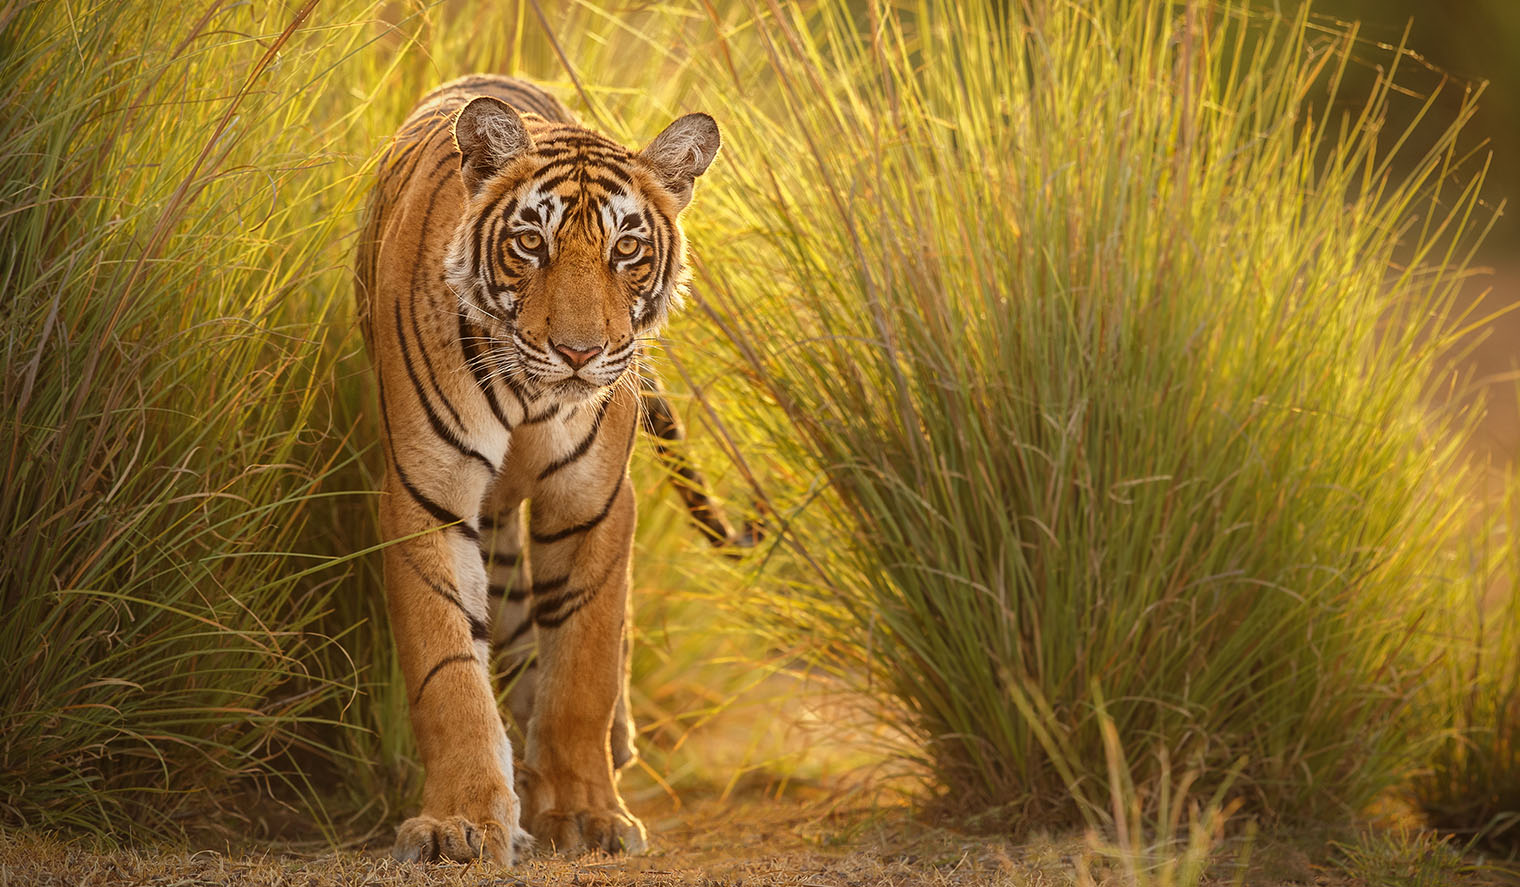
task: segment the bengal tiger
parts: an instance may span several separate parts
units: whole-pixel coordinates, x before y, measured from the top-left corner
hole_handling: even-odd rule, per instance
[[[484,858],[508,864],[532,839],[560,850],[641,851],[647,834],[619,796],[615,771],[632,757],[632,726],[626,710],[628,590],[636,505],[627,470],[641,413],[664,445],[680,436],[667,403],[639,382],[642,347],[682,298],[686,244],[678,218],[721,146],[718,126],[706,113],[685,114],[637,152],[582,126],[562,103],[529,82],[477,74],[448,83],[422,97],[383,155],[359,244],[355,278],[360,320],[377,382],[387,469],[380,504],[387,606],[408,694],[412,727],[426,773],[420,813],[399,826],[392,854],[399,860]],[[516,682],[507,703],[525,738],[515,779],[513,749],[491,687],[492,647],[537,673]],[[714,539],[731,535],[722,518],[709,508],[687,466],[683,496]]]

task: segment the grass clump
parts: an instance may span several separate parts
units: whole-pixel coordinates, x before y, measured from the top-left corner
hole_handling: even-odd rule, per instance
[[[1437,367],[1454,276],[1477,234],[1473,211],[1483,171],[1463,166],[1453,125],[1405,177],[1389,165],[1402,137],[1379,128],[1396,85],[1398,52],[1369,97],[1336,92],[1356,38],[1226,3],[1032,2],[1009,5],[819,5],[778,11],[759,37],[775,99],[737,107],[738,142],[766,146],[739,166],[723,203],[745,237],[701,265],[701,299],[764,397],[747,416],[786,469],[773,479],[801,568],[785,599],[767,598],[761,615],[783,636],[812,638],[817,660],[878,697],[929,769],[948,809],[1000,809],[1002,823],[1104,822],[1107,797],[1159,798],[1175,772],[1189,772],[1202,798],[1226,786],[1254,815],[1328,818],[1356,809],[1397,779],[1409,750],[1407,696],[1421,678],[1411,655],[1423,605],[1453,576],[1446,545],[1459,528],[1461,464],[1422,406],[1421,390]],[[1104,766],[1110,744],[1129,756],[1122,775]],[[1319,108],[1304,100],[1318,86],[1333,97]]]
[[[1387,832],[1362,832],[1354,841],[1336,845],[1337,854],[1336,867],[1356,883],[1377,887],[1439,887],[1461,882],[1463,876],[1482,873],[1482,869],[1466,860],[1462,848],[1453,845],[1450,840],[1428,833],[1400,830]]]
[[[1434,828],[1513,857],[1520,853],[1520,658],[1520,595],[1516,591],[1516,580],[1520,575],[1520,535],[1515,532],[1517,498],[1511,496],[1507,504],[1508,521],[1482,539],[1491,543],[1490,562],[1474,569],[1473,595],[1466,610],[1453,613],[1445,644],[1424,697],[1429,708],[1424,717],[1433,737],[1425,766],[1416,772],[1410,787],[1416,806],[1423,811]]]
[[[334,244],[346,206],[338,176],[310,175],[327,160],[304,149],[306,105],[292,87],[308,77],[280,64],[301,58],[299,31],[308,8],[280,16],[212,7],[201,18],[182,20],[151,4],[27,4],[0,19],[6,111],[0,124],[0,279],[5,280],[0,436],[5,441],[0,588],[8,616],[0,637],[0,721],[0,821],[117,834],[176,835],[220,812],[238,818],[236,796],[249,790],[315,798],[293,761],[334,754],[344,729],[333,717],[353,697],[354,675],[335,639],[346,629],[325,623],[346,559],[323,557],[321,520],[333,478],[355,471],[352,441],[330,424],[337,407],[328,387],[344,332],[323,323],[333,297],[314,283],[342,272]]]

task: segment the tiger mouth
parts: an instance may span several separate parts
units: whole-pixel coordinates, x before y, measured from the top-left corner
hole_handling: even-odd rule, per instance
[[[566,405],[571,405],[593,400],[616,386],[623,378],[621,372],[617,378],[605,384],[585,378],[577,374],[558,378],[550,378],[529,372],[519,377],[528,383],[528,389],[538,397],[554,400]]]
[[[596,379],[586,377],[578,371],[567,372],[565,368],[553,365],[547,358],[536,351],[524,346],[515,330],[509,330],[494,337],[489,346],[492,364],[502,370],[501,375],[534,399],[547,398],[569,405],[594,399],[624,382],[628,369],[627,365],[620,368],[614,377],[604,381],[600,378],[607,374],[605,369],[598,371]]]

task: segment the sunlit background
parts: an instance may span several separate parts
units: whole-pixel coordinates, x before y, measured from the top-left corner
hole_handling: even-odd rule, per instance
[[[1359,22],[1361,35],[1382,45],[1407,45],[1420,59],[1407,67],[1404,82],[1412,93],[1399,106],[1404,118],[1416,113],[1427,96],[1439,94],[1433,110],[1438,114],[1453,115],[1467,89],[1484,88],[1468,141],[1472,149],[1493,154],[1487,201],[1492,205],[1508,200],[1509,206],[1480,253],[1477,263],[1492,270],[1479,276],[1466,289],[1477,317],[1504,311],[1468,342],[1479,342],[1468,363],[1474,383],[1487,397],[1491,414],[1474,443],[1474,457],[1508,464],[1520,451],[1520,415],[1517,411],[1512,372],[1520,367],[1520,315],[1508,310],[1520,301],[1520,208],[1514,201],[1520,193],[1520,4],[1509,0],[1323,0],[1312,7],[1335,20]],[[1387,61],[1367,55],[1361,60],[1368,69]]]
[[[377,156],[415,98],[436,83],[479,69],[534,77],[611,136],[635,146],[690,109],[718,117],[725,144],[687,216],[694,290],[652,357],[692,435],[687,450],[735,521],[763,520],[766,542],[739,559],[716,553],[689,524],[650,445],[639,445],[634,708],[642,757],[622,786],[655,835],[699,835],[713,813],[743,804],[806,804],[810,821],[854,815],[818,841],[853,848],[875,816],[911,816],[1004,841],[1068,835],[1054,859],[1108,863],[1136,884],[1199,884],[1207,860],[1279,841],[1376,873],[1397,853],[1464,863],[1467,851],[1513,853],[1520,833],[1519,496],[1508,467],[1520,451],[1520,315],[1520,225],[1497,208],[1520,189],[1520,1],[1321,0],[1307,16],[1291,1],[1021,0],[1013,2],[446,0],[169,4],[70,0],[0,9],[0,273],[5,359],[0,418],[0,826],[15,833],[213,846],[385,847],[422,784],[385,617],[374,514],[378,421],[350,291],[354,239]],[[713,853],[763,840],[731,821]],[[1024,855],[981,846],[971,868]]]

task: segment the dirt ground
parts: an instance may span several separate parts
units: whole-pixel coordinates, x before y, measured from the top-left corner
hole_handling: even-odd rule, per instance
[[[864,885],[1072,884],[1073,855],[1082,852],[1080,841],[1021,848],[916,825],[900,811],[828,812],[825,808],[797,803],[709,803],[676,815],[645,819],[652,836],[652,851],[637,858],[586,857],[578,860],[534,856],[509,870],[480,865],[393,863],[380,848],[334,854],[252,855],[139,851],[99,853],[33,835],[13,836],[0,853],[0,885],[174,885],[294,885],[314,887],[333,885],[498,885],[504,887],[539,884],[600,885],[796,885],[800,887],[854,887]]]
[[[652,851],[640,857],[531,858],[510,869],[481,864],[396,864],[381,847],[339,852],[249,854],[143,849],[112,852],[32,834],[0,834],[0,887],[105,887],[222,887],[226,885],[313,887],[415,885],[419,887],[524,887],[550,884],[577,887],[901,887],[920,885],[927,887],[1055,887],[1059,885],[1165,885],[1158,871],[1145,880],[1131,880],[1122,861],[1082,835],[1035,836],[1021,843],[930,826],[914,818],[906,807],[840,808],[817,800],[752,800],[740,802],[707,801],[666,817],[645,816],[652,833]],[[1207,884],[1248,884],[1254,887],[1392,885],[1495,885],[1520,883],[1520,870],[1477,866],[1443,844],[1425,841],[1357,864],[1332,850],[1317,852],[1318,862],[1293,843],[1256,838],[1232,837],[1220,842]],[[1310,843],[1329,848],[1322,837]]]

